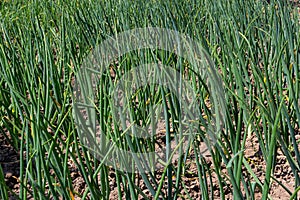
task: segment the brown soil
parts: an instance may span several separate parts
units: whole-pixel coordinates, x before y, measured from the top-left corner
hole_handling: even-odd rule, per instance
[[[19,192],[20,185],[18,181],[20,174],[20,170],[19,153],[14,150],[7,142],[3,135],[0,135],[0,161],[3,171],[6,183],[9,188],[10,199],[16,199],[18,198],[13,196],[13,193],[18,194]],[[252,136],[247,139],[245,152],[245,156],[253,171],[263,184],[264,179],[266,164],[260,152],[257,137]],[[180,199],[186,199],[189,197],[193,199],[200,199],[201,192],[197,172],[197,166],[192,157],[187,160],[186,166],[187,164],[186,172],[182,179],[187,189],[180,191],[181,197]],[[284,155],[278,150],[276,165],[274,171],[274,178],[286,187],[293,193],[294,189],[293,185],[295,180],[290,167]],[[70,160],[69,165],[73,182],[74,190],[78,194],[83,194],[86,187],[85,181],[78,171],[74,163]],[[274,199],[289,199],[290,195],[280,184],[273,180],[271,184],[270,196]],[[111,190],[110,199],[117,199],[118,195],[116,184],[115,172],[112,168],[110,171],[110,184]],[[150,193],[139,175],[137,174],[136,183],[147,196],[151,197]],[[212,160],[209,154],[205,154],[205,159],[209,166],[213,167]],[[217,177],[213,173],[213,185],[208,187],[213,187],[218,188]],[[228,194],[225,196],[229,199],[233,199],[229,188],[224,188],[224,191]],[[255,195],[256,199],[261,199],[261,192],[257,189]],[[162,171],[157,171],[156,176],[157,180],[161,179]],[[215,192],[214,197],[218,200],[219,194]],[[80,199],[78,195],[75,194],[75,199]],[[224,174],[226,174],[226,170],[224,166]],[[30,195],[27,199],[33,199]],[[173,184],[175,184],[175,178],[174,176]],[[139,199],[144,199],[141,195]],[[163,188],[162,192],[166,192]]]

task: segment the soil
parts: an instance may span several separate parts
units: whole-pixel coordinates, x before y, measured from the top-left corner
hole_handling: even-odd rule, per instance
[[[20,186],[18,182],[18,178],[20,175],[20,168],[19,153],[15,151],[13,147],[9,144],[2,134],[0,134],[0,162],[3,172],[6,184],[11,190],[17,192],[18,194],[19,188]],[[11,192],[9,192],[10,198],[14,199]]]
[[[10,191],[9,194],[11,200],[19,198],[13,196],[13,193],[17,194],[19,193],[20,185],[18,181],[20,174],[20,168],[19,153],[15,151],[13,147],[9,144],[3,135],[0,135],[0,162],[6,183]],[[271,184],[270,195],[273,199],[289,199],[291,195],[281,186],[281,184],[288,188],[291,192],[295,191],[293,186],[295,179],[291,169],[286,158],[278,148],[277,153],[276,165],[274,171],[274,177],[277,181],[272,180]],[[266,164],[260,152],[258,141],[255,135],[253,135],[247,138],[245,152],[244,150],[245,156],[253,171],[260,181],[263,183],[264,179]],[[180,191],[181,197],[178,199],[186,199],[189,197],[193,199],[200,199],[201,194],[200,190],[200,186],[197,174],[197,166],[192,157],[187,160],[186,165],[187,165],[186,172],[182,179],[186,187],[185,190]],[[77,194],[83,194],[86,187],[85,181],[72,161],[70,161],[69,166],[74,188]],[[117,199],[118,195],[116,184],[116,174],[114,169],[110,169],[109,177],[111,190],[110,199]],[[136,178],[136,183],[147,196],[151,197],[150,193],[138,174]],[[211,187],[218,188],[217,176],[213,173],[212,185],[208,185],[209,189]],[[213,166],[211,156],[207,152],[204,156],[208,166]],[[226,199],[233,199],[229,188],[223,188],[226,194]],[[255,194],[255,199],[261,199],[262,195],[260,190],[256,189]],[[157,180],[161,180],[162,171],[157,171],[156,176]],[[213,194],[216,199],[219,199],[219,193],[217,192]],[[75,199],[80,199],[78,195],[74,194]],[[297,139],[300,139],[300,134],[298,131]],[[223,166],[224,173],[226,175],[226,168]],[[26,199],[33,199],[30,195]],[[174,176],[173,184],[175,184],[175,178]],[[144,199],[141,195],[139,199]],[[162,192],[166,192],[163,188]]]

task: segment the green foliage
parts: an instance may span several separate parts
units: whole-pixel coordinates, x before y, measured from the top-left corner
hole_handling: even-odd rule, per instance
[[[254,188],[261,190],[264,199],[268,198],[271,181],[276,178],[272,176],[278,148],[282,151],[287,160],[295,178],[294,189],[298,191],[300,186],[299,168],[300,156],[296,135],[299,131],[300,112],[299,108],[300,90],[300,34],[299,13],[284,1],[271,1],[270,5],[263,1],[222,0],[214,1],[205,0],[169,1],[152,0],[147,2],[130,0],[118,1],[32,1],[2,1],[0,5],[0,134],[4,134],[7,139],[20,153],[20,187],[19,199],[26,199],[29,193],[36,199],[72,199],[74,194],[82,198],[100,199],[108,199],[110,194],[109,177],[110,168],[99,161],[80,143],[72,115],[72,81],[77,70],[89,52],[100,43],[111,36],[126,30],[143,27],[154,26],[176,30],[198,40],[211,57],[224,82],[227,107],[226,125],[218,142],[210,152],[213,162],[212,168],[200,154],[199,137],[189,143],[193,150],[202,198],[206,199],[213,198],[214,191],[219,190],[221,199],[225,199],[225,187],[229,188],[235,199],[254,199]],[[160,179],[156,179],[156,172],[140,175],[153,197],[165,199],[177,199],[186,187],[182,179],[187,168],[187,157],[191,157],[191,151],[186,151],[178,161],[178,166],[166,165]],[[111,139],[118,142],[124,148],[144,152],[155,148],[152,140],[146,141],[122,136],[121,127],[112,129],[114,118],[111,112],[112,100],[108,97],[113,81],[108,75],[100,84],[98,110],[100,114],[99,120],[107,122],[103,128]],[[178,108],[172,95],[162,88],[149,88],[141,88],[135,95],[139,103],[133,106],[131,115],[146,124],[147,99],[161,104],[166,113],[176,114]],[[135,52],[131,52],[118,59],[122,68],[129,70],[133,64],[158,60],[173,67],[177,66],[180,60],[166,52],[145,50],[139,55]],[[266,175],[264,180],[260,180],[252,170],[244,153],[246,140],[251,133],[258,138],[261,153],[266,165]],[[137,199],[139,195],[148,198],[137,182],[135,174],[115,171],[119,196],[126,195],[126,199]],[[74,164],[84,179],[86,186],[85,192],[81,195],[74,190],[70,169],[70,162]],[[9,193],[0,167],[0,190],[2,199],[7,199]],[[196,75],[190,74],[195,86],[195,92],[201,94],[200,102],[204,102],[205,87],[197,85]],[[216,176],[219,187],[212,188],[212,176]],[[123,72],[119,68],[116,72],[116,77],[120,77]],[[298,195],[293,191],[288,191],[296,200]],[[167,127],[166,136],[171,138],[171,131]],[[176,122],[172,121],[172,126],[176,127]],[[171,106],[166,102],[174,102]],[[171,180],[176,176],[176,182]],[[150,96],[156,92],[156,96]]]

